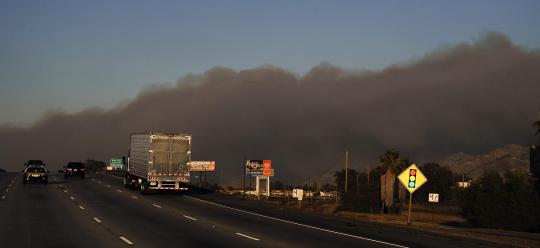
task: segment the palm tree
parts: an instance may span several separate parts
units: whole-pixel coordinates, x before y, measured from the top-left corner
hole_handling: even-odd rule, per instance
[[[400,152],[394,149],[389,149],[384,152],[379,158],[380,161],[382,165],[382,172],[384,173],[389,167],[391,171],[396,174],[400,172],[410,164],[410,159],[406,156],[401,155]]]

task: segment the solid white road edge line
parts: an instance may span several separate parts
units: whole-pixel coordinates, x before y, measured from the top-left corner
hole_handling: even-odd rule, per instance
[[[234,233],[237,235],[250,239],[257,241],[259,241],[259,239],[253,237],[240,233]]]
[[[198,219],[185,215],[183,215],[184,217],[195,221]]]
[[[130,245],[131,245],[134,243],[132,242],[126,238],[121,236],[122,237],[118,237],[126,243]]]
[[[101,223],[102,221],[96,217],[93,217],[93,218],[96,222]]]
[[[247,211],[230,207],[216,203],[204,200],[189,196],[185,196],[185,197],[213,205],[229,209],[244,213],[269,219],[282,222],[300,226],[317,230],[335,234],[353,238],[369,241],[396,247],[405,248],[409,248],[409,247],[396,244],[378,240],[368,238],[354,235],[340,232],[322,228],[317,227],[299,223],[274,217],[268,216]]]

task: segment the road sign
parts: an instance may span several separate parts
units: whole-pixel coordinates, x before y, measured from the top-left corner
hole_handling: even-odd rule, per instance
[[[124,164],[124,163],[123,159],[110,159],[109,166],[107,166],[107,170],[121,170],[123,168]]]
[[[110,159],[110,164],[123,164],[123,160],[121,159]]]
[[[399,175],[398,178],[399,180],[411,194],[419,188],[426,182],[427,182],[427,179],[420,170],[415,164],[412,164]]]
[[[291,195],[295,198],[298,198],[299,201],[301,201],[303,196],[303,189],[293,189],[293,195]]]
[[[437,193],[429,193],[428,201],[434,203],[438,203],[439,201],[439,194]]]

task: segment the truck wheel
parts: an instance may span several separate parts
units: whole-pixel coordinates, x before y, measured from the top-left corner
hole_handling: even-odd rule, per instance
[[[130,179],[129,188],[133,190],[137,189],[137,188],[136,179],[134,183],[134,181],[131,177]]]
[[[140,193],[143,194],[143,195],[148,193],[148,183],[144,181],[141,184],[140,189]]]

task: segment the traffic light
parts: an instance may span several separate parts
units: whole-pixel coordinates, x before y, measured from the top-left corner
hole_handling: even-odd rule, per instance
[[[409,172],[409,180],[408,184],[409,188],[415,188],[416,184],[416,170],[414,169],[410,169]]]

